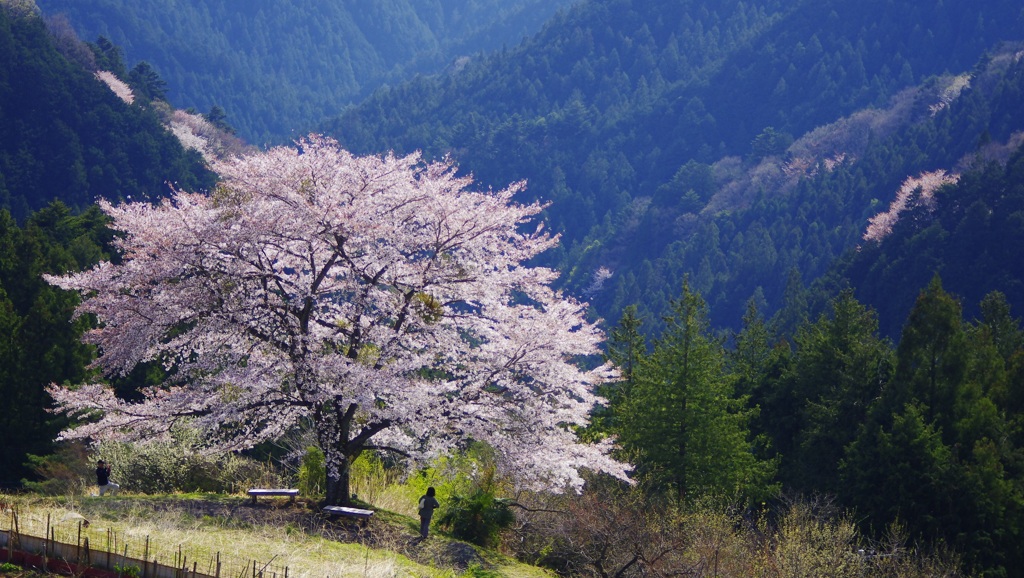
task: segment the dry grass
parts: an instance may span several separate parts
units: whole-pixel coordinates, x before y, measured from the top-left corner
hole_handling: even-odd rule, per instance
[[[75,544],[80,528],[83,537],[88,537],[93,551],[104,549],[113,535],[112,549],[120,555],[127,545],[129,558],[142,558],[148,538],[150,559],[173,565],[185,556],[189,569],[195,564],[201,572],[213,569],[218,551],[222,564],[222,576],[238,576],[254,559],[260,567],[268,563],[282,575],[285,566],[289,576],[318,578],[358,576],[371,578],[455,576],[466,570],[446,557],[453,546],[466,547],[436,536],[421,546],[414,543],[413,525],[398,515],[383,512],[366,527],[323,519],[302,503],[287,507],[284,500],[249,507],[243,497],[163,496],[159,498],[136,496],[70,498],[57,500],[23,496],[0,496],[17,510],[20,531],[42,536],[50,525],[59,541]],[[542,570],[505,560],[487,564],[492,571],[504,576],[543,576]],[[8,511],[0,522],[0,529],[9,529],[13,518]]]

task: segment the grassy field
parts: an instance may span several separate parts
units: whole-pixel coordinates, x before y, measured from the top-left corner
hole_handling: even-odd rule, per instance
[[[197,566],[200,571],[210,571],[219,551],[223,577],[241,575],[253,562],[282,574],[285,566],[293,577],[390,577],[394,576],[441,577],[465,575],[526,578],[547,576],[542,570],[437,534],[422,542],[417,539],[418,521],[404,514],[379,509],[365,528],[358,523],[324,518],[313,505],[300,500],[290,505],[286,499],[263,499],[253,507],[245,496],[183,494],[179,495],[47,498],[28,496],[0,496],[11,508],[0,518],[0,530],[12,527],[15,510],[20,531],[42,537],[51,527],[58,541],[74,544],[88,536],[93,553],[106,549],[135,558],[157,559],[163,564]]]

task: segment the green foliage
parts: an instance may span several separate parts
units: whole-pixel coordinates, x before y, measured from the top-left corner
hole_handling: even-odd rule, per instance
[[[133,565],[124,565],[114,564],[114,572],[122,577],[133,578],[138,578],[141,574],[141,568]]]
[[[621,380],[603,385],[598,393],[607,400],[606,404],[593,408],[590,426],[579,434],[583,438],[596,440],[616,432],[616,409],[630,397],[635,381],[635,372],[642,359],[647,353],[646,341],[640,330],[643,321],[637,317],[636,306],[629,306],[623,313],[618,324],[610,331],[606,345],[607,351],[605,359],[615,365],[621,373]]]
[[[491,547],[497,545],[501,531],[516,520],[507,500],[501,497],[512,490],[509,482],[498,475],[493,449],[481,443],[473,443],[460,453],[439,458],[429,467],[408,478],[403,487],[411,513],[420,496],[424,495],[428,487],[435,487],[436,498],[441,505],[435,516],[435,522],[455,537],[483,546]]]
[[[148,101],[159,100],[165,100],[168,88],[167,84],[159,75],[147,61],[140,61],[128,74],[127,79],[136,97],[142,98]]]
[[[495,570],[490,570],[477,563],[472,563],[466,568],[468,569],[459,576],[467,578],[499,578],[503,575]]]
[[[101,0],[85,3],[74,0],[37,0],[45,14],[65,14],[83,38],[101,37],[96,47],[98,65],[126,80],[124,60],[145,60],[172,82],[168,94],[177,107],[207,110],[220,104],[244,137],[252,143],[282,142],[367,95],[384,82],[395,84],[414,75],[439,71],[460,57],[515,44],[534,31],[567,0],[459,0],[440,3],[408,0],[362,5],[311,1],[271,0],[249,5],[219,0],[204,3],[150,0]],[[125,46],[124,54],[102,47]]]
[[[94,78],[94,71],[65,56],[58,43],[78,41],[53,37],[39,16],[16,17],[0,6],[0,43],[7,58],[0,59],[0,158],[0,207],[9,210],[20,222],[56,198],[77,212],[85,209],[99,197],[114,199],[165,196],[169,182],[190,190],[211,187],[214,178],[196,151],[186,152],[150,107],[131,106],[121,101],[105,84]],[[118,47],[102,39],[94,48],[102,66],[127,79]]]
[[[120,485],[123,491],[146,493],[192,492],[215,492],[236,491],[249,487],[290,487],[285,476],[270,466],[236,454],[207,455],[202,452],[202,445],[197,432],[184,425],[173,430],[171,439],[142,443],[104,442],[99,445],[96,458],[105,460],[111,468],[111,479]]]
[[[22,572],[23,568],[15,564],[9,562],[5,562],[0,565],[0,572],[7,573]]]
[[[35,482],[27,455],[45,456],[54,451],[53,440],[64,424],[45,411],[52,404],[44,389],[49,383],[78,383],[90,374],[87,367],[92,358],[92,349],[81,343],[80,337],[91,325],[87,317],[72,318],[79,297],[49,285],[41,278],[44,273],[56,274],[91,266],[107,255],[112,236],[101,213],[95,208],[76,216],[62,203],[54,203],[34,214],[21,228],[7,211],[0,210],[0,396],[11,410],[0,413],[0,437],[6,441],[0,445],[0,483],[13,486],[25,477]]]
[[[900,327],[914,305],[918,289],[928,283],[936,271],[941,271],[944,286],[962,299],[966,314],[973,317],[981,315],[980,304],[988,292],[998,290],[1006,296],[1008,305],[1017,311],[1024,310],[1024,294],[1021,290],[1024,268],[1018,254],[1024,228],[1024,148],[1009,149],[1006,164],[981,163],[964,173],[956,184],[947,186],[936,192],[934,206],[924,214],[920,211],[907,211],[883,242],[868,244],[840,267],[842,272],[858,290],[861,299],[878,310],[886,335],[899,335]],[[999,94],[1020,95],[1024,79],[1024,64],[1000,82]],[[1004,97],[993,103],[971,103],[972,107],[998,107],[1002,116],[1015,114],[1019,101],[1011,105]],[[957,129],[961,132],[980,131],[980,121]],[[965,116],[978,114],[975,110],[965,111]]]
[[[23,486],[26,490],[46,495],[85,495],[94,482],[95,465],[90,462],[90,453],[87,447],[79,442],[65,442],[58,445],[54,453],[44,456],[28,455],[26,465],[39,481],[23,480]]]
[[[783,405],[790,405],[789,414],[796,420],[789,431],[795,437],[778,440],[779,450],[783,455],[782,475],[790,489],[808,492],[820,491],[839,492],[838,467],[847,445],[853,441],[858,428],[866,419],[870,405],[881,395],[883,386],[893,374],[892,346],[878,336],[878,323],[875,313],[858,302],[851,291],[844,291],[831,302],[829,311],[818,319],[799,328],[796,336],[792,364],[774,386],[776,391],[766,393],[774,402],[762,411],[784,411]]]
[[[298,474],[298,487],[302,495],[309,497],[323,496],[326,485],[326,472],[325,457],[321,449],[315,446],[309,446],[303,456]]]
[[[362,500],[369,503],[378,503],[377,501],[388,487],[397,484],[396,480],[400,477],[401,471],[396,468],[389,468],[378,453],[370,451],[364,451],[350,464],[350,489]],[[409,503],[415,503],[419,495],[415,491],[407,489],[405,497],[405,501]]]
[[[447,528],[453,537],[473,543],[483,547],[494,547],[498,542],[500,532],[516,520],[507,500],[497,497],[502,488],[493,465],[489,465],[468,484],[464,482],[459,484],[461,491],[450,496],[442,506],[442,513],[438,519],[438,523]]]
[[[0,305],[0,397],[17,409],[0,417],[0,485],[15,486],[22,478],[35,482],[27,455],[45,456],[53,451],[52,441],[64,424],[45,411],[52,403],[42,388],[51,383],[79,383],[86,378],[93,351],[79,340],[91,322],[88,317],[71,317],[79,297],[59,290],[42,280],[42,274],[61,274],[90,267],[109,256],[113,233],[106,228],[106,219],[93,204],[95,197],[162,196],[169,181],[185,187],[203,188],[213,181],[198,155],[185,152],[152,111],[123,103],[82,64],[88,59],[69,58],[81,43],[76,38],[58,35],[59,27],[48,28],[35,12],[19,13],[0,5],[0,46],[6,58],[0,59]],[[108,69],[118,68],[120,49],[107,41],[94,46]]]
[[[1020,337],[1013,335],[1015,324],[994,312],[1005,309],[996,296],[986,299],[990,322],[964,327],[959,304],[943,288],[937,276],[920,294],[897,347],[895,373],[885,382],[880,396],[869,407],[868,419],[847,448],[840,468],[841,480],[839,491],[845,503],[865,516],[865,522],[877,528],[898,517],[912,538],[946,542],[963,553],[966,565],[971,569],[998,575],[1024,560],[1018,539],[1024,526],[1020,513],[1024,504],[1024,478],[1019,474],[1022,434],[1020,415],[1001,403],[1005,370],[1020,349],[1004,358],[994,343],[995,325],[1011,343]]]
[[[725,351],[721,342],[710,335],[706,302],[684,282],[682,297],[673,303],[673,317],[668,320],[668,332],[655,342],[652,354],[643,357],[634,372],[634,383],[628,395],[616,408],[616,431],[627,455],[644,477],[672,487],[682,501],[692,502],[701,498],[759,499],[771,493],[772,462],[759,460],[754,454],[748,423],[755,412],[745,408],[743,399],[735,397],[733,386],[725,371]]]
[[[788,134],[778,132],[772,127],[766,127],[761,133],[756,136],[751,144],[751,157],[754,159],[762,159],[766,157],[782,155],[793,143],[793,137]]]
[[[950,1],[932,6],[888,2],[881,20],[874,5],[837,0],[818,2],[675,2],[587,1],[555,17],[541,33],[515,48],[468,62],[457,74],[417,80],[382,90],[326,126],[346,147],[359,152],[423,150],[430,157],[451,153],[482,183],[496,185],[527,177],[530,194],[549,202],[548,224],[562,235],[564,247],[546,257],[566,273],[563,286],[588,298],[600,316],[614,322],[629,305],[636,305],[647,337],[661,333],[673,290],[686,275],[711,305],[713,326],[739,329],[746,301],[760,291],[768,319],[784,305],[788,271],[798,269],[810,286],[845,252],[861,244],[866,222],[909,175],[953,164],[973,149],[984,127],[1000,127],[989,136],[1000,143],[1021,127],[1021,89],[972,82],[970,95],[933,117],[924,105],[935,97],[935,75],[970,70],[985,51],[1019,35],[1020,6],[1012,0]],[[886,323],[881,333],[893,338],[912,301]],[[615,272],[602,289],[588,293],[601,266]],[[807,303],[812,318],[825,309],[832,292]],[[894,268],[887,286],[896,286],[903,268]],[[971,22],[972,35],[958,34],[962,22]],[[899,93],[921,81],[920,92]],[[874,118],[865,126],[850,119]]]

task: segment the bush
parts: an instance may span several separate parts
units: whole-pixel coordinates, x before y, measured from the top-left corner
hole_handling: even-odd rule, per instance
[[[481,444],[473,445],[463,456],[439,460],[439,469],[443,483],[436,487],[441,508],[438,524],[445,528],[454,537],[485,547],[497,545],[501,531],[509,527],[516,520],[508,501],[499,497],[506,484],[498,477],[491,449]],[[428,479],[424,476],[421,481]]]
[[[318,497],[324,495],[324,491],[326,486],[326,476],[325,457],[323,452],[317,446],[309,446],[303,456],[300,468],[298,474],[298,487],[302,495],[309,497]]]
[[[448,529],[452,536],[484,547],[491,547],[497,543],[501,531],[510,526],[515,520],[515,516],[511,510],[507,500],[496,497],[492,484],[484,482],[473,489],[472,493],[467,496],[454,496],[443,509],[443,513],[437,522]]]
[[[94,467],[90,462],[88,449],[82,441],[62,442],[54,454],[43,456],[28,455],[28,467],[39,477],[40,481],[23,480],[23,486],[30,491],[46,495],[81,495],[95,482]]]
[[[286,478],[271,466],[237,454],[210,455],[202,451],[198,431],[184,427],[174,429],[170,440],[139,444],[132,444],[120,442],[105,442],[99,445],[96,458],[108,462],[112,470],[111,477],[125,491],[146,493],[193,492],[233,492],[252,486],[281,487],[287,485]]]

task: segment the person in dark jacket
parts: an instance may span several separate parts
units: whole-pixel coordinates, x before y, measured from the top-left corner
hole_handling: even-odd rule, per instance
[[[435,487],[428,487],[425,495],[420,498],[418,506],[418,511],[421,523],[420,528],[420,537],[425,539],[428,535],[429,526],[433,513],[436,508],[441,507],[435,496]]]
[[[109,491],[113,495],[121,488],[118,484],[111,482],[109,478],[111,469],[103,460],[99,460],[96,471],[97,480],[97,484],[99,488],[99,495],[102,496]]]

